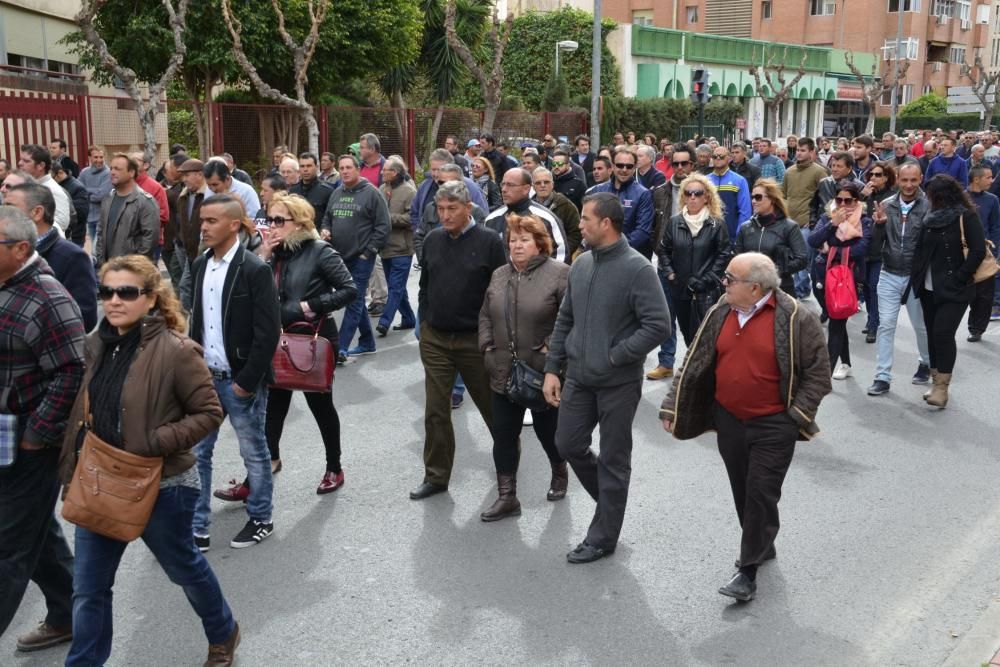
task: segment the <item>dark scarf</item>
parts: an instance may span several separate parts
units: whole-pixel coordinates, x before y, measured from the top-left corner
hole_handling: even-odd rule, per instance
[[[118,334],[117,329],[105,320],[101,322],[98,332],[104,347],[100,362],[89,384],[90,406],[92,418],[92,430],[99,438],[116,447],[122,448],[120,424],[121,396],[123,385],[140,343],[142,326],[138,324],[123,335]]]

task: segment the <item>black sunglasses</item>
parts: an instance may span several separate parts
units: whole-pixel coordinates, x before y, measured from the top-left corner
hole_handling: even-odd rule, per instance
[[[278,227],[282,227],[289,220],[281,216],[269,216],[265,218],[265,222],[270,226]]]
[[[98,298],[102,301],[109,301],[117,294],[121,301],[128,302],[136,301],[140,295],[152,292],[151,289],[141,288],[134,286],[125,286],[114,288],[100,284],[97,291]]]
[[[673,163],[672,161],[672,166],[677,167],[683,167],[688,165],[691,164],[690,161],[674,161]]]
[[[700,197],[705,194],[705,190],[685,190],[683,194],[687,197]]]
[[[886,173],[882,172],[870,172],[870,177],[884,177]]]
[[[846,205],[850,204],[856,200],[852,197],[845,198],[841,197],[835,197],[834,200],[837,205]]]
[[[755,201],[761,201],[765,198],[765,194],[754,194],[750,197]]]
[[[617,163],[615,163],[614,167],[621,169],[633,169],[635,168],[635,164]]]

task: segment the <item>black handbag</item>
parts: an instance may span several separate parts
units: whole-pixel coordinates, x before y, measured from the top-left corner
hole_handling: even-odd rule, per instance
[[[546,411],[550,406],[545,400],[542,390],[544,381],[544,374],[536,370],[519,358],[517,352],[515,326],[512,326],[510,308],[511,303],[510,294],[510,285],[508,284],[507,297],[505,307],[505,320],[508,336],[508,343],[513,359],[505,388],[505,393],[509,400],[527,409],[534,411]]]

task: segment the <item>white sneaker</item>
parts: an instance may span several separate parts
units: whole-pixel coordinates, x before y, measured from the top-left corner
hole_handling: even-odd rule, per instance
[[[526,410],[523,417],[522,424],[526,426],[533,425],[533,415],[530,410]]]
[[[844,363],[840,363],[836,368],[832,374],[832,378],[836,380],[843,380],[852,375],[852,370],[850,365]]]

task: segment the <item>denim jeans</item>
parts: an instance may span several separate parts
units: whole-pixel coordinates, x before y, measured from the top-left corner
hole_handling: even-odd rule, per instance
[[[879,326],[880,322],[878,294],[877,290],[881,273],[882,261],[869,261],[866,265],[866,274],[864,286],[864,296],[867,315],[867,330],[870,332],[876,332]]]
[[[141,537],[170,580],[182,588],[192,607],[201,619],[206,637],[210,644],[222,644],[233,633],[235,622],[216,577],[208,562],[195,546],[191,529],[193,512],[198,498],[197,490],[182,485],[160,489],[150,520]],[[113,630],[112,590],[116,573],[127,543],[101,536],[81,527],[76,527],[73,609],[73,640],[65,664],[69,666],[103,666],[110,656]],[[157,598],[147,597],[146,604],[158,605]]]
[[[340,350],[347,352],[350,348],[355,335],[360,329],[358,346],[366,349],[375,350],[376,346],[373,331],[363,297],[366,293],[368,285],[375,263],[375,258],[363,259],[359,256],[344,262],[351,274],[360,297],[356,299],[346,307],[340,330]]]
[[[96,248],[97,235],[98,229],[98,224],[99,220],[87,220],[87,232],[91,241],[91,246],[92,250]]]
[[[883,270],[880,274],[877,288],[879,316],[880,320],[877,334],[876,367],[875,380],[892,381],[891,371],[893,363],[895,332],[903,294],[909,281],[909,276],[896,275]],[[920,303],[911,290],[906,305],[909,318],[916,334],[920,363],[925,364],[929,363],[929,355],[926,329]]]
[[[674,368],[677,340],[677,322],[676,315],[671,293],[670,283],[662,273],[658,272],[662,288],[666,298],[671,321],[671,335],[661,344],[658,356],[658,365],[668,368]]]
[[[251,491],[246,503],[249,518],[266,523],[271,522],[273,481],[270,463],[270,454],[265,435],[265,422],[267,399],[267,387],[262,385],[251,398],[240,398],[232,391],[232,379],[221,380],[215,379],[214,383],[224,414],[228,417],[238,439],[240,454],[244,462]],[[219,434],[217,429],[204,438],[195,448],[201,488],[193,519],[194,534],[207,536],[210,523],[210,500],[212,492],[212,455]]]
[[[995,279],[994,304],[994,309],[1000,309],[1000,274]]]
[[[388,295],[383,312],[379,320],[379,324],[387,328],[391,326],[398,310],[401,316],[401,324],[405,326],[415,326],[416,318],[409,301],[407,290],[407,283],[412,261],[412,256],[400,256],[381,259],[388,286]]]
[[[809,267],[813,265],[817,250],[809,244],[808,239],[811,232],[808,226],[802,226],[800,230],[806,245],[808,256],[807,268],[797,272],[794,276],[795,294],[796,298],[804,299],[809,297],[812,293],[812,278]]]

